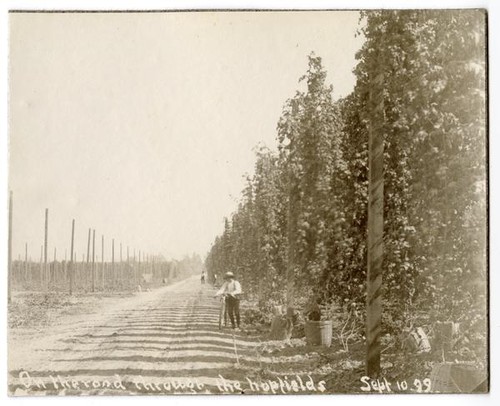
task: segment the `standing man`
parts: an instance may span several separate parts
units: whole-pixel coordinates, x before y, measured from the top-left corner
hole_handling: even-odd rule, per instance
[[[234,278],[234,274],[231,272],[227,272],[224,276],[225,281],[219,290],[215,295],[215,297],[223,295],[226,297],[226,302],[227,310],[233,329],[238,328],[236,329],[240,330],[240,299],[242,291],[241,288],[241,284]],[[236,324],[234,323],[236,318]]]

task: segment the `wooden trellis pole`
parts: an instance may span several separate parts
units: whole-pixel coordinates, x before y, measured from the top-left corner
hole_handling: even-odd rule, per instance
[[[94,228],[92,235],[92,258],[91,275],[92,285],[91,290],[94,294],[95,290],[95,230]]]
[[[114,287],[115,273],[115,252],[114,243],[114,239],[112,239],[112,259],[111,280],[111,284],[112,288]]]
[[[69,277],[69,294],[72,295],[73,291],[74,275],[73,262],[74,241],[75,221],[73,218],[72,223],[71,239],[70,250],[70,261],[68,269]]]
[[[47,269],[48,255],[47,249],[48,251],[48,208],[46,208],[45,211],[45,217],[44,238],[44,263],[43,270],[44,268],[43,274],[44,272],[45,286],[48,291],[49,281]]]
[[[368,210],[368,237],[367,246],[368,250],[367,263],[368,267],[367,278],[367,306],[366,331],[367,343],[366,366],[367,376],[376,377],[380,374],[380,360],[381,356],[380,343],[382,308],[382,273],[383,251],[383,228],[384,220],[383,216],[384,202],[384,162],[383,158],[384,150],[384,133],[383,73],[379,73],[371,83],[370,100],[369,145],[369,187]]]
[[[84,283],[84,286],[87,286],[88,276],[88,270],[90,262],[90,256],[91,232],[91,228],[89,228],[88,233],[87,253],[86,261],[86,265],[82,265],[84,278],[83,276]]]
[[[137,278],[136,285],[138,286],[141,282],[141,252],[139,249],[138,256],[138,265]]]
[[[13,205],[13,194],[10,190],[9,197],[9,212],[8,235],[8,303],[11,303],[11,289],[12,269],[12,227]]]
[[[132,283],[134,283],[136,287],[138,284],[137,280],[139,279],[137,277],[138,273],[136,261],[136,250],[134,247],[133,252],[133,271],[132,269],[133,274],[131,275]]]
[[[121,275],[124,281],[130,277],[129,274],[129,266],[130,262],[129,250],[129,246],[127,246],[126,255],[127,253],[127,263],[126,261],[125,273],[122,268],[122,275]]]
[[[104,290],[104,235],[102,235],[101,244],[101,282],[103,290]]]

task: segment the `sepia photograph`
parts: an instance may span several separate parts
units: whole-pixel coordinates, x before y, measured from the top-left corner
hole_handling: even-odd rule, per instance
[[[8,180],[7,269],[2,273],[7,290],[7,393],[13,397],[167,395],[485,394],[490,393],[488,191],[488,10],[480,8],[426,9],[290,10],[134,10],[8,9]]]

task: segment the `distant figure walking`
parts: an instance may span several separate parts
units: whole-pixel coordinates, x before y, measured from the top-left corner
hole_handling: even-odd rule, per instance
[[[205,271],[202,271],[201,278],[201,284],[205,284],[206,279],[206,275]]]
[[[233,330],[237,327],[238,331],[240,328],[240,300],[242,292],[241,285],[237,280],[235,280],[233,272],[227,272],[224,276],[225,281],[219,290],[215,295],[215,297],[220,296],[224,296],[225,298],[227,309]]]

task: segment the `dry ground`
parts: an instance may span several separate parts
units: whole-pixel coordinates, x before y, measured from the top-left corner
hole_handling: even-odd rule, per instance
[[[363,383],[365,346],[363,342],[352,342],[347,353],[335,339],[331,348],[306,346],[304,339],[294,339],[288,343],[266,340],[266,332],[252,326],[244,326],[244,331],[235,333],[230,328],[218,329],[219,302],[213,298],[214,287],[201,284],[196,276],[168,286],[145,292],[99,295],[88,294],[73,296],[27,293],[17,294],[9,308],[9,391],[10,395],[167,394],[177,393],[188,394],[233,394],[360,393],[367,385]],[[397,382],[407,381],[409,392],[416,392],[415,382],[420,384],[429,377],[434,364],[433,355],[384,352],[382,359],[383,376],[392,384],[392,392],[404,392],[397,389]],[[371,392],[387,391],[383,387],[375,388]]]
[[[11,306],[9,340],[9,392],[14,395],[79,394],[249,393],[320,393],[326,389],[321,377],[313,372],[321,358],[321,353],[305,351],[303,341],[298,340],[295,345],[286,347],[282,343],[263,342],[262,336],[245,332],[234,333],[228,327],[219,332],[218,325],[219,302],[213,298],[214,290],[210,285],[200,285],[197,276],[174,284],[151,291],[112,297],[69,298],[56,305],[40,306],[22,306],[22,298],[17,298]]]

